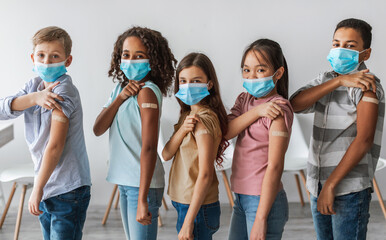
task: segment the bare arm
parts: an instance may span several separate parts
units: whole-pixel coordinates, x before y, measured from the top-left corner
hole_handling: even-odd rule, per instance
[[[232,120],[228,123],[228,131],[226,135],[225,134],[225,139],[229,140],[237,136],[241,132],[248,127],[254,122],[261,117],[266,117],[272,120],[278,116],[283,114],[282,110],[278,104],[285,104],[286,102],[278,100],[278,101],[269,102],[261,104],[246,112],[236,118]]]
[[[317,202],[318,210],[323,214],[335,214],[333,207],[333,203],[335,195],[335,188],[339,183],[361,160],[370,149],[372,147],[375,133],[378,116],[378,104],[372,102],[364,101],[363,98],[377,99],[375,93],[368,91],[363,94],[362,100],[357,104],[357,135],[347,150],[341,161],[328,178],[323,187],[318,199],[318,204]]]
[[[208,189],[209,189],[214,176],[214,160],[216,156],[217,151],[213,151],[215,149],[213,136],[207,133],[197,134],[195,135],[196,140],[199,154],[199,171],[197,179],[195,185],[191,202],[187,213],[181,230],[179,235],[179,239],[185,239],[193,236],[194,221],[201,206],[207,195]],[[207,131],[204,125],[199,122],[196,126],[195,132],[197,133],[201,131]]]
[[[162,152],[162,157],[163,157],[165,161],[167,161],[173,158],[181,144],[184,138],[188,133],[193,131],[195,127],[196,123],[200,120],[196,114],[194,115],[190,115],[186,117],[183,124],[173,135],[167,143],[164,148]]]
[[[156,96],[152,90],[148,88],[145,88],[139,92],[138,97],[138,103],[140,107],[142,128],[141,127],[142,135],[142,146],[140,158],[140,181],[138,201],[137,216],[136,220],[142,224],[146,225],[151,223],[151,217],[150,213],[148,209],[148,205],[147,198],[151,181],[154,171],[156,163],[157,155],[158,132],[159,114],[159,109],[158,102]],[[158,107],[155,108],[145,108],[143,104],[149,104],[147,103],[154,104]]]
[[[375,80],[374,76],[370,74],[366,74],[370,70],[366,69],[361,71],[354,74],[344,75],[340,75],[337,77],[321,84],[302,91],[298,93],[295,97],[291,99],[291,104],[295,112],[299,112],[304,110],[310,107],[314,104],[320,99],[324,96],[333,91],[340,86],[353,87],[361,88],[363,92],[372,89],[374,93],[376,90]]]
[[[33,189],[29,202],[29,210],[31,214],[38,215],[42,213],[39,209],[39,205],[42,198],[43,193],[43,189],[59,161],[63,151],[65,145],[67,133],[69,125],[69,121],[67,117],[59,110],[55,109],[52,113],[51,127],[50,134],[50,138],[46,147],[40,169],[35,181]]]
[[[258,207],[256,214],[255,221],[251,233],[251,239],[265,239],[266,230],[267,226],[267,219],[273,203],[277,195],[279,189],[284,166],[284,158],[289,142],[288,131],[285,124],[284,118],[281,116],[272,121],[271,126],[269,132],[269,140],[268,163],[267,169],[263,181],[262,186],[262,190]]]
[[[129,83],[109,106],[109,107],[103,109],[99,115],[98,116],[94,124],[93,131],[96,136],[99,136],[105,133],[110,127],[119,108],[124,101],[129,97],[137,95],[143,84],[138,84],[138,82],[134,81],[130,81]]]

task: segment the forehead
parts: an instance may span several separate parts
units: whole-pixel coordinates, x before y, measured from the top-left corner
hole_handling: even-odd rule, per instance
[[[53,40],[55,41],[42,42],[36,45],[34,51],[36,52],[41,51],[52,52],[56,51],[55,52],[65,53],[64,45],[63,45],[62,41],[57,40]]]
[[[361,44],[363,44],[363,40],[361,36],[360,32],[352,28],[340,28],[334,33],[334,37],[333,40],[342,41],[355,41]]]
[[[147,50],[145,46],[144,46],[142,42],[138,37],[132,36],[131,37],[127,37],[123,43],[123,50],[134,51],[141,51],[146,52]]]
[[[182,78],[193,78],[198,77],[205,78],[207,77],[203,70],[200,68],[196,66],[193,66],[185,68],[179,73],[179,77]]]
[[[244,63],[244,65],[248,65],[250,67],[258,65],[263,65],[268,66],[270,65],[264,52],[259,53],[261,52],[254,50],[250,50],[246,55]]]

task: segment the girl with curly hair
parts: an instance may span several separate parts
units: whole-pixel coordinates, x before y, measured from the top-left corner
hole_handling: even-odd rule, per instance
[[[210,240],[215,232],[219,229],[220,209],[218,198],[218,181],[214,167],[215,163],[221,166],[223,153],[228,144],[224,137],[227,132],[227,115],[221,99],[218,80],[212,63],[206,55],[199,53],[191,53],[182,60],[177,68],[176,75],[175,89],[176,97],[181,107],[181,114],[173,135],[166,145],[162,153],[164,159],[169,160],[174,157],[170,172],[168,193],[178,213],[177,228],[179,240],[195,239]]]
[[[95,135],[100,136],[109,129],[110,157],[107,181],[119,185],[122,220],[127,239],[144,240],[157,239],[158,211],[162,201],[164,186],[164,171],[161,161],[157,154],[157,144],[160,118],[162,106],[162,95],[166,95],[173,80],[176,61],[169,47],[166,39],[157,31],[140,27],[132,27],[119,36],[115,44],[108,75],[118,82],[105,106],[95,121],[94,130]]]

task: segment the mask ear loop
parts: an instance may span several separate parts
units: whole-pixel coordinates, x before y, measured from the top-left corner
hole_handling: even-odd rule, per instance
[[[277,69],[272,76],[272,81],[273,79],[273,78],[279,69]],[[276,85],[279,80],[278,78],[275,83],[274,82],[275,86],[276,86]],[[280,68],[280,67],[279,66],[279,68]]]

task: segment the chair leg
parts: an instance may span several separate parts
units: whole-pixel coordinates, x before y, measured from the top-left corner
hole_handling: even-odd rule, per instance
[[[158,226],[161,227],[163,226],[162,219],[160,215],[158,217]]]
[[[102,221],[102,225],[105,225],[107,221],[110,210],[113,203],[114,198],[118,188],[118,185],[114,185],[113,191],[112,193],[107,207]]]
[[[310,202],[310,194],[308,190],[307,191],[306,182],[306,178],[303,170],[300,170],[299,173],[301,177],[303,184],[305,188],[306,194],[307,192],[308,199]]]
[[[118,207],[120,195],[119,190],[117,192],[117,196],[116,201],[114,207],[114,209],[117,209]]]
[[[374,190],[375,189],[379,202],[381,208],[383,212],[385,218],[386,220],[386,211],[382,196],[380,190],[376,181],[375,176],[373,179]]]
[[[298,191],[300,199],[301,206],[303,207],[304,205],[304,201],[301,188],[299,177],[297,174],[294,174],[295,178]]]
[[[223,170],[221,171],[223,179],[227,194],[231,207],[233,208],[234,202],[233,196],[231,191],[229,181],[226,173],[225,170]]]
[[[8,199],[3,213],[0,221],[0,229],[1,229],[6,217],[8,211],[12,200],[15,192],[16,190],[17,185],[16,182],[15,182],[12,187],[11,192]]]
[[[23,185],[22,188],[22,193],[21,195],[19,208],[17,218],[15,229],[14,236],[14,240],[18,240],[20,228],[20,226],[22,218],[23,209],[24,203],[27,187],[27,185]]]
[[[164,207],[167,212],[169,210],[166,202],[164,196],[162,199],[162,204]]]

